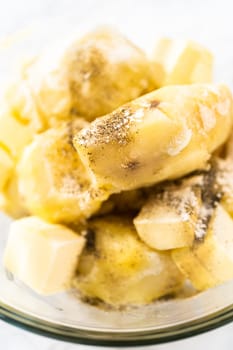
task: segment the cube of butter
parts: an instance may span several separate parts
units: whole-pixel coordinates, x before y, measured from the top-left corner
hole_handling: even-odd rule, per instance
[[[9,236],[4,255],[4,264],[7,270],[11,272],[13,275],[35,291],[40,294],[48,295],[68,289],[76,267],[78,262],[78,258],[85,244],[85,239],[70,229],[62,225],[57,225],[48,223],[36,217],[27,217],[16,221],[11,224]]]
[[[2,191],[6,183],[10,177],[13,169],[13,162],[11,158],[7,152],[4,149],[0,148],[0,191]]]
[[[212,81],[213,57],[211,53],[205,48],[195,42],[182,40],[173,40],[165,37],[158,42],[154,52],[152,60],[154,63],[154,76],[157,86],[159,87],[167,85],[199,83],[208,83]]]

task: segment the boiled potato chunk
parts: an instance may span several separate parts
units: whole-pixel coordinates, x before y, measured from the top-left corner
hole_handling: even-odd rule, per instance
[[[25,80],[29,87],[38,111],[49,126],[53,126],[58,121],[70,119],[70,113],[82,116],[90,120],[110,112],[124,103],[154,89],[155,85],[152,77],[151,64],[143,52],[118,32],[108,29],[98,29],[85,36],[81,39],[68,43],[60,44],[59,47],[55,47],[39,56],[27,68],[25,74],[26,78]]]
[[[0,191],[2,191],[7,182],[11,176],[13,170],[14,164],[13,160],[12,159],[6,150],[2,149],[0,145]]]
[[[43,119],[39,112],[34,98],[30,87],[26,79],[20,76],[17,81],[12,83],[7,89],[6,94],[6,100],[8,104],[11,113],[18,121],[28,125],[32,131],[36,133],[41,131],[46,128],[47,124]]]
[[[155,85],[152,77],[152,73],[149,61],[144,53],[127,39],[119,33],[111,29],[98,29],[90,33],[68,49],[64,65],[67,65],[67,75],[71,93],[72,105],[79,114],[91,120],[108,113],[125,103],[138,97],[154,89]]]
[[[220,204],[216,209],[214,214],[211,220],[205,237],[201,240],[194,243],[192,247],[188,247],[177,249],[172,252],[172,256],[175,262],[180,269],[198,290],[204,290],[215,286],[225,282],[233,278],[233,220]]]
[[[2,105],[0,111],[0,144],[10,153],[12,157],[17,158],[20,156],[25,146],[30,143],[33,137],[33,133],[29,126],[18,121],[12,114],[7,106]]]
[[[85,298],[93,299],[97,299],[114,306],[133,304],[146,304],[158,298],[173,292],[181,287],[183,280],[183,276],[176,267],[171,258],[169,253],[152,250],[139,240],[131,220],[123,217],[118,217],[109,216],[91,221],[87,234],[87,246],[81,258],[74,284]]]
[[[24,199],[19,192],[19,185],[18,176],[16,171],[15,168],[13,172],[12,170],[11,176],[2,190],[0,194],[0,208],[4,213],[13,218],[16,219],[29,215],[28,209],[26,208]]]
[[[71,222],[79,220],[89,216],[99,208],[102,201],[107,198],[104,190],[92,188],[88,175],[79,157],[72,144],[73,134],[79,130],[87,123],[79,118],[62,124],[59,127],[51,129],[36,136],[33,142],[26,148],[18,166],[19,186],[20,192],[25,201],[25,205],[33,215],[36,215],[52,222]]]
[[[22,70],[22,77],[18,84],[15,84],[15,90],[17,93],[17,97],[12,96],[11,90],[8,94],[9,96],[9,100],[22,117],[28,119],[28,117],[32,120],[33,124],[41,130],[54,126],[63,121],[71,119],[72,102],[67,73],[67,64],[62,63],[67,47],[61,42],[58,46],[53,46],[48,50],[36,57],[26,66]],[[14,85],[12,90],[14,94]]]
[[[134,220],[135,227],[140,238],[149,246],[154,249],[163,250],[173,249],[192,245],[194,238],[195,226],[197,222],[201,203],[201,189],[197,186],[194,181],[193,185],[187,186],[183,185],[179,186],[171,186],[156,194],[152,195],[142,208],[138,216]]]
[[[209,83],[212,81],[213,61],[213,56],[208,50],[195,42],[182,40],[175,40],[167,38],[164,38],[159,40],[153,54],[152,60],[154,64],[154,75],[157,86],[161,87],[167,85],[201,83]]]
[[[108,187],[112,193],[150,185],[165,180],[178,178],[193,171],[204,167],[212,152],[225,142],[230,133],[233,121],[233,109],[232,96],[228,88],[222,85],[195,84],[182,86],[168,86],[155,91],[121,107],[112,113],[96,120],[77,134],[74,140],[74,144],[83,162],[90,170],[93,180],[100,185]]]
[[[61,225],[50,224],[36,217],[29,217],[13,222],[11,225],[9,236],[4,255],[4,264],[6,269],[23,282],[38,293],[47,295],[62,291],[69,288],[71,280],[75,271],[78,262],[78,258],[83,249],[85,242],[84,238],[66,227]]]

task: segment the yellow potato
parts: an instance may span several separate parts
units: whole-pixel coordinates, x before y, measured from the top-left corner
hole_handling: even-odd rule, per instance
[[[144,53],[132,43],[119,33],[108,28],[106,29],[99,29],[90,33],[75,44],[67,52],[64,65],[67,66],[67,73],[72,99],[72,107],[81,115],[90,120],[110,112],[125,103],[138,97],[154,89],[155,85],[152,77],[152,73],[149,61]]]
[[[81,115],[89,120],[110,112],[124,103],[154,89],[155,85],[151,68],[151,64],[143,52],[118,32],[108,28],[106,29],[98,29],[88,34],[79,40],[53,47],[30,62],[23,70],[23,78],[10,94],[10,100],[21,117],[27,118],[33,116],[33,120],[42,122],[42,128],[56,125],[59,121],[70,120],[71,115]]]
[[[1,210],[6,214],[11,217],[15,219],[18,219],[28,215],[28,210],[25,206],[25,202],[24,199],[19,192],[18,176],[16,170],[14,169],[11,174],[11,176],[5,185],[0,194],[0,210]]]
[[[204,167],[212,152],[225,142],[231,130],[233,121],[233,109],[232,96],[228,88],[222,85],[195,84],[182,86],[168,86],[155,91],[125,105],[108,115],[98,119],[78,133],[74,140],[74,144],[84,164],[90,169],[93,179],[101,186],[107,186],[112,193],[151,185],[164,180],[178,178],[193,171]]]
[[[154,76],[157,86],[161,87],[167,85],[202,83],[209,83],[212,81],[213,69],[213,56],[206,48],[194,42],[182,40],[175,40],[167,38],[164,38],[159,40],[153,54],[152,60],[154,71]]]
[[[172,252],[172,256],[175,262],[185,276],[190,279],[195,288],[199,290],[204,290],[215,286],[225,282],[233,278],[233,220],[225,210],[219,205],[216,209],[207,229],[206,235],[200,240],[197,239],[194,243],[192,247],[188,247],[176,249]]]
[[[87,244],[86,249],[82,255],[79,263],[77,276],[74,281],[74,285],[81,293],[85,298],[101,300],[111,305],[116,306],[132,304],[147,304],[158,298],[173,292],[180,288],[183,283],[183,277],[176,267],[171,258],[169,253],[163,252],[158,252],[149,248],[142,242],[138,238],[131,221],[128,218],[107,216],[100,219],[92,220],[87,231]]]
[[[33,142],[26,148],[18,166],[19,184],[20,193],[24,199],[26,206],[33,215],[36,215],[52,222],[74,222],[86,218],[99,209],[102,202],[108,196],[104,190],[92,187],[89,177],[79,157],[72,144],[73,135],[87,123],[79,118],[75,120],[61,124],[59,127],[51,129],[36,136]]]
[[[158,193],[151,196],[150,197],[142,208],[139,214],[134,220],[134,225],[139,236],[149,247],[160,250],[165,250],[188,246],[192,245],[194,238],[195,225],[196,225],[198,218],[200,207],[202,203],[201,196],[201,188],[198,184],[198,180],[194,177],[191,183],[187,183],[185,186],[185,180],[181,185],[162,187]]]
[[[30,65],[26,65],[28,66],[23,66],[16,80],[11,83],[7,88],[5,93],[5,97],[8,105],[9,110],[14,117],[16,119],[20,122],[29,126],[34,133],[40,132],[46,128],[47,122],[45,121],[40,113],[30,85],[27,79],[26,71]]]
[[[2,191],[7,182],[11,176],[13,169],[14,164],[12,159],[8,152],[2,148],[1,149],[1,144],[0,146],[0,191]]]
[[[10,153],[12,157],[17,158],[20,156],[25,146],[30,143],[33,137],[33,133],[29,126],[17,120],[6,105],[2,104],[0,111],[0,126],[1,124],[0,133],[0,144]]]

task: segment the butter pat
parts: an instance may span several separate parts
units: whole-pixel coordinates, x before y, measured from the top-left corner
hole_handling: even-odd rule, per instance
[[[41,294],[48,295],[68,289],[76,267],[78,262],[78,258],[85,244],[85,239],[71,230],[62,225],[56,225],[48,223],[36,217],[28,217],[15,221],[11,226],[9,236],[4,256],[4,264],[7,270],[11,272],[16,277],[35,291]]]
[[[207,49],[196,43],[191,41],[178,40],[174,40],[167,38],[159,40],[155,49],[152,60],[154,63],[154,72],[156,83],[158,87],[175,84],[208,83],[212,81],[213,59],[213,56]]]
[[[5,150],[0,148],[0,191],[3,189],[6,183],[10,177],[13,169],[13,162],[11,158]]]

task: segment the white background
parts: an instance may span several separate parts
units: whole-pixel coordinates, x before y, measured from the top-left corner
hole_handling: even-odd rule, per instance
[[[232,57],[233,53],[233,46],[231,49],[233,34],[233,26],[232,22],[233,12],[233,4],[232,0],[218,1],[201,0],[203,1],[167,0],[160,1],[152,0],[143,0],[144,10],[141,9],[137,1],[123,0],[112,1],[102,0],[95,1],[91,0],[80,1],[76,0],[0,0],[0,39],[6,35],[27,25],[35,20],[68,13],[77,11],[77,13],[85,7],[87,13],[93,12],[96,7],[99,14],[103,8],[111,6],[113,15],[120,5],[127,11],[129,11],[129,18],[134,15],[135,11],[142,11],[142,20],[138,26],[143,26],[146,22],[146,8],[154,8],[154,13],[149,12],[148,16],[159,22],[158,31],[167,35],[177,34],[181,36],[189,35],[189,30],[192,34],[194,25],[196,28],[196,39],[197,39],[209,44],[219,58],[218,65],[225,64],[221,59],[221,55],[223,50],[228,53],[228,61],[233,63]],[[81,345],[74,345],[52,340],[23,331],[0,321],[0,350],[67,350],[84,349],[88,350],[92,348]],[[197,350],[208,349],[215,350],[219,349],[228,350],[233,350],[233,324],[205,334],[185,340],[163,345],[147,347],[148,349],[165,350]],[[233,82],[233,67],[231,72],[225,72],[223,79]],[[183,33],[179,24],[181,19],[185,24],[187,32]],[[218,44],[218,49],[215,50],[215,39]]]

